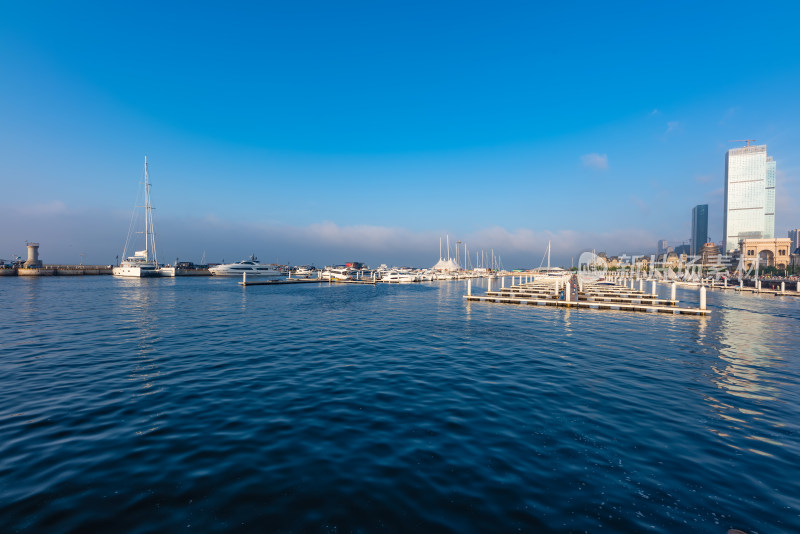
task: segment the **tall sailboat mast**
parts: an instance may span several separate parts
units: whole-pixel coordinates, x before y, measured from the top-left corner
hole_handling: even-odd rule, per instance
[[[547,267],[548,273],[550,270],[550,262],[551,246],[551,242],[549,239],[548,244],[548,249],[547,254],[548,260]]]
[[[157,264],[157,253],[155,245],[154,232],[154,227],[152,215],[152,209],[150,197],[150,188],[147,158],[145,155],[144,183],[145,207],[145,261]]]
[[[150,207],[149,188],[148,177],[147,156],[145,156],[144,171],[144,176],[145,216],[145,261],[150,262],[150,256],[149,247],[150,241],[150,229],[149,225],[150,217]]]

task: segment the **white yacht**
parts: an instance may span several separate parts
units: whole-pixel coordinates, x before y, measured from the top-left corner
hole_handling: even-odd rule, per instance
[[[418,277],[412,273],[401,271],[396,270],[392,270],[387,272],[381,273],[381,277],[380,281],[388,283],[409,283],[418,281]]]
[[[230,264],[224,264],[215,266],[208,268],[211,274],[217,276],[242,276],[244,272],[249,276],[253,276],[277,278],[285,277],[284,273],[268,265],[261,264],[255,256],[251,255],[250,259]]]
[[[137,231],[135,221],[138,215],[135,208],[123,251],[123,260],[120,265],[112,269],[112,275],[117,276],[139,278],[160,276],[155,244],[155,235],[152,216],[152,208],[150,204],[150,188],[147,163],[147,159],[145,156],[144,179],[144,206],[140,206],[144,209],[144,232]],[[144,235],[144,250],[134,251],[133,256],[128,256],[128,247],[134,248],[134,236],[141,233]]]
[[[320,279],[325,280],[335,281],[354,280],[356,272],[354,270],[344,267],[329,267],[320,272]]]
[[[298,267],[293,270],[290,270],[290,277],[293,278],[303,279],[307,279],[312,277],[314,273],[311,269],[304,267]]]

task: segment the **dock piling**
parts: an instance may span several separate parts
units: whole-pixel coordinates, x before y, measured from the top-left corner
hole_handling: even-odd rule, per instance
[[[703,285],[701,285],[700,290],[700,303],[699,307],[702,311],[707,309],[706,304],[706,287]]]
[[[671,285],[670,300],[675,301],[676,299],[676,283],[674,280]]]
[[[471,279],[468,279],[467,290],[467,295],[470,296],[471,296]]]

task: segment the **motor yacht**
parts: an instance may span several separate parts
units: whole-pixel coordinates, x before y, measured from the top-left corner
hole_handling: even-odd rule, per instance
[[[350,268],[342,267],[329,267],[321,272],[320,279],[334,281],[351,280],[355,279],[356,272]]]
[[[249,276],[269,277],[276,278],[283,278],[285,274],[269,265],[261,264],[253,254],[249,259],[240,261],[235,263],[218,265],[208,268],[211,274],[217,276],[241,276],[245,273]]]

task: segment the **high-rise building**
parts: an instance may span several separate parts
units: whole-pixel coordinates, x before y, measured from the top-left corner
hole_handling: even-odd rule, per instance
[[[708,241],[708,204],[695,206],[692,210],[692,230],[690,243],[691,245],[691,254],[695,255],[699,254],[703,247]]]
[[[800,246],[800,229],[794,229],[788,231],[788,236],[791,240],[790,249],[791,247],[791,253],[795,253]]]
[[[657,252],[659,255],[664,254],[667,252],[668,246],[668,241],[666,240],[659,240],[657,244]]]
[[[776,163],[772,157],[767,155],[766,145],[756,145],[750,146],[748,141],[748,146],[729,150],[726,154],[725,163],[724,211],[723,230],[723,253],[727,254],[739,247],[739,241],[746,238],[774,238]]]

